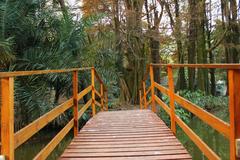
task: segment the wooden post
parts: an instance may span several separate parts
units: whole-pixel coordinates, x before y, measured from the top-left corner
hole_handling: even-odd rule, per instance
[[[92,67],[91,72],[91,77],[92,91],[92,115],[95,116],[96,115],[95,102],[95,71],[94,67]]]
[[[237,156],[237,151],[238,153],[240,152],[240,148],[237,147],[237,138],[239,141],[240,137],[240,70],[230,70],[228,71],[229,85],[229,105],[230,123],[230,159],[233,160],[240,160],[240,154],[238,158]]]
[[[1,154],[5,156],[7,160],[14,160],[14,78],[10,77],[6,78],[2,78],[1,81],[1,94],[2,98],[1,115]]]
[[[104,95],[103,84],[101,82],[100,87],[101,101],[101,111],[104,111]]]
[[[148,105],[147,107],[147,101],[146,88],[146,82],[145,81],[141,82],[143,83],[143,89],[144,103],[144,109],[147,109]]]
[[[170,106],[170,113],[171,117],[170,115],[171,121],[171,129],[174,134],[176,134],[176,129],[175,114],[174,96],[175,93],[174,88],[173,70],[171,66],[169,66],[168,68],[167,66],[168,74],[168,82],[169,90]]]
[[[140,109],[142,109],[142,94],[140,89],[139,92],[139,97],[140,105]]]
[[[78,93],[78,71],[74,71],[73,74],[73,97],[74,105],[73,109],[74,123],[74,137],[78,135],[78,97],[77,99]]]
[[[152,105],[152,111],[155,112],[156,112],[155,96],[155,89],[154,82],[155,84],[154,77],[153,67],[154,66],[150,65],[150,76],[151,84],[150,88],[151,86],[151,91]]]

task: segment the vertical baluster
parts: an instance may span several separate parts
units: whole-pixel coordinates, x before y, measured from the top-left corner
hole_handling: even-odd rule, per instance
[[[237,138],[239,141],[240,137],[240,70],[230,70],[228,71],[229,85],[229,105],[230,123],[230,159],[233,160],[239,160],[240,158],[240,154],[238,158],[237,156],[237,152],[240,152],[240,148],[238,148],[236,146]],[[238,149],[238,151],[236,150]]]
[[[175,92],[174,89],[174,84],[173,73],[173,69],[170,65],[168,68],[167,66],[168,74],[168,79],[169,91],[170,105],[171,113],[170,111],[171,119],[171,130],[172,130],[175,135],[176,133],[176,127],[175,116],[175,112],[174,97]]]
[[[14,160],[14,78],[10,77],[6,78],[2,78],[1,81],[1,94],[2,98],[1,115],[1,154],[7,157],[5,158],[9,160]]]
[[[150,88],[151,86],[151,91],[152,105],[152,111],[155,112],[156,112],[155,96],[155,89],[154,82],[155,84],[154,77],[153,67],[154,66],[150,65],[150,76],[151,84]]]
[[[142,82],[143,86],[143,90],[144,102],[144,109],[147,109],[148,105],[147,107],[147,101],[146,88],[146,82],[144,81]]]
[[[73,74],[73,97],[74,105],[73,109],[74,121],[74,136],[77,136],[78,132],[78,97],[77,99],[78,93],[78,71],[74,71]]]
[[[100,87],[101,101],[101,111],[102,111],[106,110],[104,108],[104,95],[103,84],[101,82]]]
[[[95,116],[96,115],[95,102],[95,71],[94,66],[91,70],[91,77],[92,91],[92,115]]]
[[[142,94],[140,89],[139,94],[139,99],[140,105],[140,109],[142,109]]]

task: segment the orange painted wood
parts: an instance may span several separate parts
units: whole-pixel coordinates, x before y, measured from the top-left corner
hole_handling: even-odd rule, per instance
[[[131,158],[150,159],[151,156],[157,159],[166,159],[164,160],[173,159],[191,159],[191,157],[186,150],[160,118],[150,110],[134,110],[130,111],[122,111],[100,112],[94,117],[88,121],[84,127],[80,131],[77,137],[76,136],[67,148],[62,155],[60,159],[103,159],[101,160],[110,159],[126,159]]]
[[[92,86],[91,85],[89,86],[83,90],[78,94],[77,100],[79,101],[81,99],[92,90]]]
[[[95,70],[93,67],[91,70],[91,78],[92,92],[92,115],[95,116],[96,115],[95,102]]]
[[[78,113],[78,119],[82,118],[81,117],[84,113],[89,107],[92,103],[92,99],[90,99],[80,110]]]
[[[151,85],[146,92],[146,95],[148,95],[148,92],[149,94],[152,89]]]
[[[23,71],[7,72],[0,72],[0,78],[7,77],[13,77],[22,76],[37,75],[43,74],[58,73],[64,73],[76,71],[86,71],[91,69],[91,67],[87,67],[85,68],[74,68],[70,69],[56,70],[44,70],[28,71]]]
[[[178,68],[182,67],[195,68],[204,68],[211,69],[209,68],[220,69],[240,69],[240,64],[150,64],[154,67],[167,67]]]
[[[144,99],[143,97],[144,101],[144,109],[147,109],[147,104],[146,91],[146,82],[144,81],[142,82],[143,88],[143,93]]]
[[[79,72],[75,71],[73,73],[73,100],[74,104],[73,109],[74,125],[74,136],[77,136],[78,132],[78,73]]]
[[[177,123],[188,136],[198,147],[204,154],[209,160],[220,160],[220,157],[213,151],[211,150],[213,149],[209,148],[207,144],[201,140],[201,138],[194,133],[178,116],[176,116],[176,121]]]
[[[150,73],[151,87],[151,95],[152,109],[153,112],[156,112],[156,108],[155,99],[154,100],[155,96],[154,97],[155,93],[154,80],[154,76],[153,67],[154,66],[150,65]]]
[[[237,155],[236,152],[237,152],[236,147],[236,139],[240,139],[240,70],[229,70],[228,74],[229,82],[229,105],[230,123],[230,159],[233,160],[239,160],[240,158],[240,157],[235,156]]]
[[[98,74],[95,68],[93,67],[94,72],[95,70],[95,75],[96,79],[101,83],[99,84],[103,84],[104,91],[105,90],[107,90],[106,85],[105,87],[104,83]]]
[[[74,119],[73,119],[56,135],[39,153],[35,156],[34,160],[42,160],[47,159],[47,158],[49,155],[56,147],[62,140],[64,138],[74,125]]]
[[[155,82],[154,85],[158,90],[166,95],[169,95],[169,89],[166,88]]]
[[[168,82],[169,90],[170,106],[171,110],[170,111],[171,127],[171,129],[175,135],[176,133],[176,129],[175,114],[174,94],[175,94],[174,86],[173,71],[172,67],[168,67],[167,69],[168,73]]]
[[[142,102],[142,93],[140,89],[139,92],[139,99],[140,109],[143,109]]]
[[[101,104],[96,100],[95,99],[95,104],[99,107],[101,107]]]
[[[94,88],[95,95],[96,95],[100,98],[101,98],[101,94],[95,89],[97,88]]]
[[[16,148],[22,144],[30,138],[40,130],[44,127],[50,122],[63,113],[68,109],[73,106],[73,97],[62,104],[54,108],[54,109],[47,113],[42,116],[28,125],[17,132],[15,133],[14,138],[15,143],[14,148]]]
[[[220,119],[206,111],[200,107],[194,104],[182,97],[176,94],[173,96],[175,97],[175,101],[181,105],[181,106],[189,111],[195,115],[199,118],[204,122],[215,129],[216,130],[223,134],[225,137],[229,138],[230,136],[230,128],[229,124]]]
[[[152,99],[150,99],[147,103],[146,105],[147,107],[152,103]]]
[[[1,81],[1,94],[2,98],[1,103],[1,154],[5,156],[7,160],[14,160],[14,78],[2,78]]]
[[[172,114],[171,113],[171,110],[160,98],[155,95],[155,99],[158,104],[165,110],[168,115]]]

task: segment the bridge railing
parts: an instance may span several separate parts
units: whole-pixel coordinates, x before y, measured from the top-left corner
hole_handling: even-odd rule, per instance
[[[93,66],[88,68],[79,68],[60,70],[51,70],[29,71],[5,72],[0,72],[1,90],[1,154],[8,160],[14,160],[14,153],[15,149],[21,145],[34,135],[44,127],[66,111],[73,108],[73,117],[57,135],[35,156],[34,160],[39,160],[46,159],[48,156],[67,134],[73,127],[74,135],[75,136],[77,135],[79,130],[78,125],[78,121],[87,109],[92,105],[92,113],[93,117],[96,113],[95,105],[101,107],[101,110],[108,110],[107,99],[107,89],[100,77]],[[73,75],[72,79],[73,93],[73,97],[48,112],[15,133],[14,132],[14,78],[21,76],[25,76],[45,74],[50,74],[52,73],[72,73]],[[91,71],[91,84],[79,93],[78,86],[78,72]],[[79,101],[86,95],[91,92],[92,93],[91,98],[86,104],[79,109]],[[95,83],[96,79],[99,83],[100,87],[100,91],[97,90]],[[98,102],[95,97],[96,94],[100,98],[101,102]]]
[[[176,134],[176,125],[178,125],[203,153],[207,158],[213,160],[217,159],[221,159],[190,127],[185,124],[183,120],[176,114],[175,109],[175,103],[176,103],[196,116],[204,122],[223,135],[229,140],[230,144],[230,159],[233,160],[240,159],[240,99],[240,65],[236,64],[151,64],[147,67],[147,71],[142,82],[142,88],[139,93],[140,99],[140,109],[147,109],[149,105],[151,105],[152,111],[156,113],[156,104],[163,108],[170,117],[171,125],[171,129],[174,134]],[[200,107],[186,99],[175,93],[174,85],[173,70],[181,68],[182,67],[193,68],[202,69],[200,68],[211,69],[226,69],[228,73],[229,101],[229,113],[230,119],[229,123],[225,122],[212,114],[206,111]],[[154,81],[154,76],[153,72],[154,68],[167,68],[168,82],[168,88],[165,87],[159,84]],[[169,106],[162,101],[155,93],[155,89],[159,90],[163,94],[167,95],[170,100]],[[146,81],[150,76],[150,87],[146,89]],[[146,99],[150,93],[149,100]]]

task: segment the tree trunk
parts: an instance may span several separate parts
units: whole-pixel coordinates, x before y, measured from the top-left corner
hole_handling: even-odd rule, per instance
[[[198,1],[197,14],[197,26],[196,24],[197,30],[197,63],[202,64],[208,63],[207,62],[207,54],[206,49],[205,30],[205,24],[206,19],[205,14],[205,0],[200,0]],[[208,73],[206,69],[198,69],[197,79],[198,89],[199,89],[207,93],[208,93],[208,83],[209,85],[208,78]]]
[[[196,0],[188,0],[189,4],[189,9],[190,17],[188,38],[188,63],[191,64],[195,64],[196,62],[196,28]],[[188,75],[189,79],[188,80],[189,90],[193,91],[194,90],[195,80],[195,69],[188,68]]]
[[[143,0],[134,1],[130,0],[125,0],[126,7],[127,11],[126,17],[127,25],[127,53],[125,53],[126,59],[127,57],[128,64],[125,69],[124,74],[126,79],[125,80],[129,89],[129,92],[131,96],[131,100],[130,98],[131,103],[137,103],[139,98],[138,92],[140,85],[140,83],[143,77],[143,68],[144,64],[142,60],[143,54],[144,53],[143,46],[143,42],[141,41],[142,33],[141,16],[143,4]]]
[[[175,10],[176,22],[174,27],[175,29],[175,36],[177,45],[178,59],[178,63],[183,64],[184,64],[184,53],[182,44],[182,40],[181,26],[182,26],[180,18],[179,4],[178,0],[174,0],[175,6]],[[185,74],[185,70],[183,67],[179,69],[177,85],[177,90],[182,90],[186,89],[187,84],[186,83]]]

